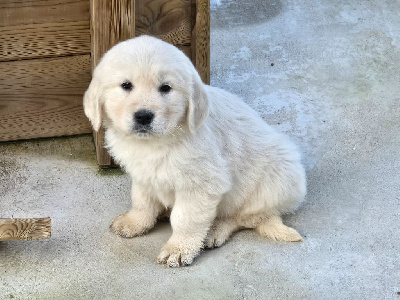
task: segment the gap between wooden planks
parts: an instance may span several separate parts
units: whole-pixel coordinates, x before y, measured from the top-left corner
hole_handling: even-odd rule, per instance
[[[32,240],[47,239],[51,237],[51,218],[48,217],[44,218],[40,218],[18,219],[0,219],[0,241],[13,241]]]

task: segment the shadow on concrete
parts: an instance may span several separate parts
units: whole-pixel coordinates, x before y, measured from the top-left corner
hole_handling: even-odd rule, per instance
[[[214,29],[224,27],[229,27],[248,26],[252,24],[261,23],[265,22],[277,16],[282,10],[282,4],[280,0],[274,0],[260,1],[256,4],[245,1],[234,1],[230,0],[228,1],[223,1],[218,5],[211,9],[212,28]]]

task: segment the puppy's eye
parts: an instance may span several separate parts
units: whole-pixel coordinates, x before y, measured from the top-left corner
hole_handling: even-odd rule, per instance
[[[162,93],[168,93],[170,92],[172,88],[171,86],[167,84],[164,84],[159,87],[159,91]]]
[[[127,91],[131,91],[133,87],[131,82],[125,81],[127,82],[123,82],[121,85],[122,89],[126,90]]]

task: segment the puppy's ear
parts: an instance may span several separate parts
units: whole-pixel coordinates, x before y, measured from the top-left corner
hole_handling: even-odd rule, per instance
[[[199,127],[204,121],[208,115],[209,107],[209,100],[205,88],[204,84],[201,79],[198,73],[194,70],[192,78],[192,89],[191,94],[189,98],[187,118],[189,128],[191,133],[194,134]]]
[[[93,78],[87,90],[84,95],[83,103],[85,115],[87,116],[91,123],[95,131],[99,131],[102,121],[102,110],[100,100],[101,102],[101,95],[102,91],[101,89],[99,80],[94,77]]]

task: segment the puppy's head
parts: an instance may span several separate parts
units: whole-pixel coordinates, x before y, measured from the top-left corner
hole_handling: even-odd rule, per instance
[[[104,119],[106,126],[110,126],[121,132],[141,138],[148,138],[166,135],[178,129],[188,128],[190,132],[194,133],[208,115],[208,99],[199,75],[190,61],[183,53],[175,47],[158,39],[147,36],[142,36],[119,43],[108,51],[103,57],[94,71],[92,80],[84,96],[84,112],[91,122],[94,130],[98,131]]]

